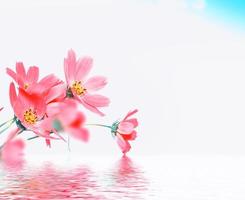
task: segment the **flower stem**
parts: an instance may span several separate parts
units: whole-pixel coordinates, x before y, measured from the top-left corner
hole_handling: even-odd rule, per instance
[[[0,131],[0,135],[1,134],[9,128],[11,127],[11,126],[15,121],[14,117],[13,119],[9,120],[10,121],[5,122],[2,124],[0,126],[1,127],[7,124],[7,128],[6,126],[3,130]]]
[[[10,122],[14,120],[14,118],[11,119],[1,124],[0,127],[1,127]]]
[[[30,140],[35,139],[40,137],[38,136],[34,136],[29,138],[26,140]]]
[[[107,125],[99,124],[86,124],[84,125],[91,126],[98,126],[107,128],[112,129],[112,127]]]
[[[107,128],[112,129],[112,127],[107,125],[97,124],[84,124],[87,126],[98,126]],[[28,140],[32,140],[38,138],[39,138],[39,136],[34,136],[27,139]],[[68,148],[70,149],[69,141],[69,137],[68,140]]]

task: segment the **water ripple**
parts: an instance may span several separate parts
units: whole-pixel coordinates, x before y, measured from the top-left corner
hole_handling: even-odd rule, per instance
[[[25,165],[22,169],[19,166],[17,169],[12,167],[0,166],[0,176],[1,180],[0,187],[0,199],[28,199],[32,200],[41,199],[47,199],[51,200],[56,199],[62,200],[63,199],[89,199],[100,200],[104,199],[108,200],[113,199],[147,199],[146,195],[148,186],[148,181],[145,176],[143,171],[138,167],[127,157],[123,157],[110,169],[106,169],[100,173],[84,165],[73,168],[64,169],[56,166],[51,163],[47,163],[40,167],[33,167]]]

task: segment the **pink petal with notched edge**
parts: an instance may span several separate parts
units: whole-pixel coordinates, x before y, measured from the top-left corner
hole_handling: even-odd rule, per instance
[[[26,72],[24,66],[22,62],[17,62],[16,65],[16,74],[17,74],[22,78],[23,82],[26,77]]]
[[[126,120],[128,119],[126,118],[128,118],[134,114],[138,112],[138,110],[136,109],[132,111],[127,114],[123,120],[123,121]]]
[[[101,76],[95,76],[90,78],[84,83],[84,87],[89,91],[96,91],[103,88],[107,83],[107,81],[105,77]]]
[[[75,53],[72,49],[68,51],[67,59],[66,60],[67,64],[67,68],[66,70],[67,76],[69,81],[73,81],[75,77],[76,69],[76,55]]]
[[[119,134],[117,134],[116,139],[117,143],[124,154],[126,154],[131,148],[131,147],[128,141],[125,141],[121,135]]]
[[[31,84],[34,83],[36,83],[38,81],[39,75],[39,68],[35,66],[33,66],[29,68],[27,74],[27,82]]]
[[[15,102],[16,104],[17,96],[15,88],[13,81],[10,85],[9,90],[9,94],[11,106],[14,108]]]
[[[86,108],[92,112],[93,112],[101,116],[102,116],[106,115],[100,111],[100,110],[95,107],[91,105],[90,105],[83,100],[84,99],[76,96],[74,97]]]
[[[82,57],[84,58],[80,58],[77,62],[76,69],[75,80],[80,81],[84,80],[90,71],[92,67],[93,62],[92,58],[88,57]]]
[[[100,95],[94,94],[96,95],[86,94],[83,97],[84,102],[85,102],[90,105],[96,107],[105,107],[109,105],[110,101],[107,97]]]
[[[138,120],[136,118],[132,118],[130,119],[124,120],[124,122],[128,122],[133,124],[133,125],[135,129],[138,125]]]
[[[120,123],[118,127],[118,131],[123,134],[129,134],[133,131],[134,127],[135,126],[131,123],[129,122],[125,122],[124,121],[120,122]]]
[[[70,133],[70,135],[77,139],[81,140],[82,141],[87,142],[89,139],[89,133],[87,129],[83,128],[79,127],[81,128],[76,128],[68,127],[70,128],[66,128],[65,131],[69,133]]]

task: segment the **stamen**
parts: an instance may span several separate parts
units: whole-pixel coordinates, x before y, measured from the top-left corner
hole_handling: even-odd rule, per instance
[[[29,84],[27,83],[24,84],[24,89],[26,90],[29,86]]]
[[[72,89],[76,94],[80,96],[80,95],[84,95],[86,91],[86,88],[83,87],[81,81],[75,81],[72,85]]]
[[[31,109],[26,110],[24,113],[24,121],[30,125],[34,125],[37,121],[38,120],[36,112],[30,108]]]

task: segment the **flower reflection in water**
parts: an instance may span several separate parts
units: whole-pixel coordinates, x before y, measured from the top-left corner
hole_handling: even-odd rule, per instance
[[[121,199],[119,198],[123,197],[126,199],[145,199],[145,195],[147,192],[148,181],[147,181],[139,167],[136,166],[129,157],[125,156],[123,156],[117,163],[115,168],[111,169],[111,173],[110,171],[108,175],[109,176],[108,180],[112,180],[112,183],[108,191],[109,192],[109,196],[113,196],[114,197],[110,199]]]
[[[58,200],[67,199],[92,199],[96,200],[103,199],[147,199],[146,194],[148,184],[146,178],[144,178],[143,174],[128,157],[124,156],[119,161],[112,169],[103,171],[101,174],[96,172],[97,171],[84,166],[70,169],[61,169],[49,163],[44,165],[40,168],[34,167],[32,168],[27,166],[23,169],[18,171],[9,171],[0,169],[0,177],[1,181],[0,186],[0,199],[60,199]]]

